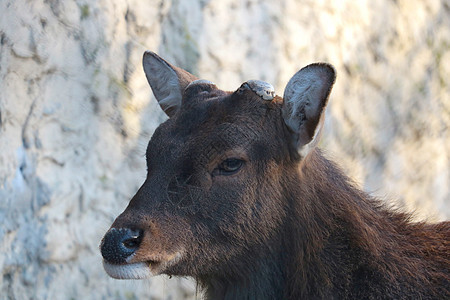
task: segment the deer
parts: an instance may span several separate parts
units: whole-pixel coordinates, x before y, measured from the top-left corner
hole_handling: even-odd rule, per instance
[[[168,117],[153,133],[146,150],[147,177],[125,209],[115,220],[101,241],[100,248],[106,273],[116,279],[142,279],[162,274],[194,278],[204,299],[450,299],[450,222],[432,223],[413,221],[410,214],[396,209],[361,189],[318,147],[329,97],[336,78],[335,67],[326,63],[313,63],[299,70],[287,83],[282,97],[276,95],[272,84],[253,79],[244,83],[235,91],[223,91],[210,81],[198,78],[187,71],[172,65],[154,52],[146,51],[143,57],[143,66],[147,80],[159,105]]]

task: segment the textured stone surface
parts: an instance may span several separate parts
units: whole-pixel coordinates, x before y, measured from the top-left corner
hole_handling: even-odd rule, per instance
[[[338,77],[331,99],[322,147],[344,167],[365,189],[416,212],[418,219],[440,220],[450,217],[450,8],[447,0],[350,1],[249,1],[227,0],[117,1],[105,0],[83,1],[1,0],[0,8],[0,299],[195,299],[195,284],[182,279],[158,277],[142,282],[119,281],[108,278],[102,269],[98,243],[111,222],[124,208],[145,177],[144,153],[147,141],[158,124],[165,118],[152,96],[141,67],[142,52],[148,49],[154,50],[173,63],[214,82],[221,88],[233,90],[248,79],[259,79],[272,83],[280,96],[289,78],[301,67],[313,61],[325,61],[336,65]]]

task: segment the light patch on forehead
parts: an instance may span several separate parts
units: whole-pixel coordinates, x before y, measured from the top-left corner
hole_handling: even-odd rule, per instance
[[[199,80],[192,81],[192,82],[188,84],[188,86],[184,89],[187,89],[192,86],[195,85],[202,84],[215,85],[214,83],[208,80],[203,79],[199,79]]]
[[[266,82],[259,80],[249,80],[243,84],[244,87],[245,83],[249,88],[264,100],[270,101],[274,99],[275,93],[274,87],[270,84]]]

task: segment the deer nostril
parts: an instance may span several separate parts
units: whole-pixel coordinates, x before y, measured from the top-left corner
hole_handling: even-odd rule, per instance
[[[137,236],[133,236],[127,239],[122,242],[123,246],[129,249],[135,249],[139,247],[141,240],[142,240],[141,235],[135,235]]]
[[[138,245],[137,241],[133,239],[134,240],[127,240],[123,242],[123,245],[128,248],[136,248]]]

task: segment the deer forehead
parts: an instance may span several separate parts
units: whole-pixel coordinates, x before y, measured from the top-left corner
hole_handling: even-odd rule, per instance
[[[281,100],[269,102],[262,99],[249,90],[242,93],[230,93],[217,97],[204,97],[199,101],[190,101],[194,99],[185,99],[191,104],[182,107],[176,115],[165,122],[155,133],[155,143],[157,135],[158,148],[170,149],[172,159],[188,152],[196,152],[209,151],[214,147],[215,153],[222,152],[235,148],[249,148],[253,142],[271,138],[275,130],[274,122],[281,122]],[[152,152],[159,152],[155,148]],[[175,152],[175,148],[180,149]]]
[[[226,92],[213,87],[208,83],[201,82],[193,84],[187,88],[183,98],[183,102],[180,110],[177,115],[172,118],[175,124],[185,128],[194,127],[201,127],[207,130],[214,130],[215,124],[219,124],[225,121],[230,123],[249,122],[263,118],[267,115],[267,110],[276,107],[276,102],[266,101],[260,96],[251,90],[239,88],[236,92]]]

